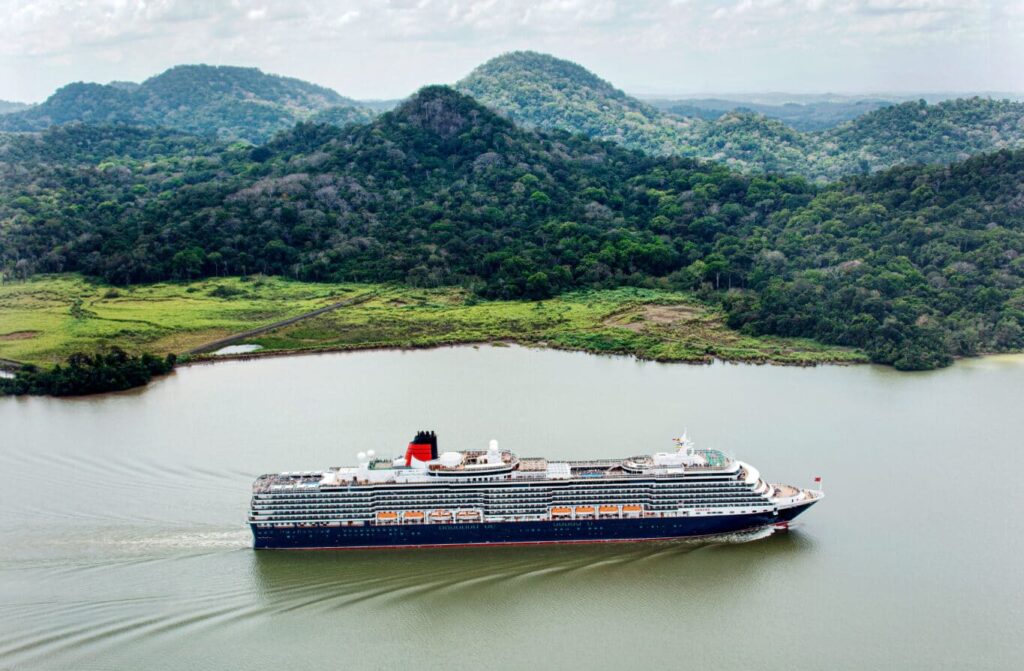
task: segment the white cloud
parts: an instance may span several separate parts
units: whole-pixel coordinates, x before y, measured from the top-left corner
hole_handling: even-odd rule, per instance
[[[896,88],[1024,89],[1024,47],[1012,36],[1024,34],[1024,0],[389,0],[228,0],[0,0],[0,98],[40,99],[67,80],[140,79],[182,62],[250,65],[319,82],[346,94],[366,97],[403,95],[423,84],[456,79],[484,59],[507,50],[530,48],[577,60],[622,87],[664,90],[720,90]]]

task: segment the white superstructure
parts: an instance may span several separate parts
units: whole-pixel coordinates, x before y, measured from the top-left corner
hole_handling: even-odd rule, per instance
[[[436,453],[436,436],[420,433],[433,440],[433,454],[428,444],[411,444],[405,456],[391,460],[368,456],[356,466],[331,468],[323,471],[264,475],[254,483],[250,522],[257,528],[316,526],[351,526],[393,524],[440,524],[688,517],[771,514],[822,498],[823,492],[767,483],[753,467],[716,450],[698,449],[683,435],[674,451],[619,459],[572,461],[549,461],[543,458],[520,458],[491,441],[487,450]]]

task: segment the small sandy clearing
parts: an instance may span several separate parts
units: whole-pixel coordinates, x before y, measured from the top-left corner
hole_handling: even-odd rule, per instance
[[[14,341],[25,340],[37,337],[42,333],[39,331],[18,331],[5,334],[0,334],[0,341]]]
[[[639,313],[631,311],[627,313],[615,315],[605,320],[604,325],[628,329],[637,332],[641,331],[645,325],[651,324],[660,325],[671,325],[696,319],[701,316],[701,310],[695,307],[686,305],[645,305]],[[640,319],[635,318],[639,315]]]

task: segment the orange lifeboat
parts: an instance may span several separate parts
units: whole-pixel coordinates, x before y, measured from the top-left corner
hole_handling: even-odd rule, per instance
[[[593,506],[578,506],[574,509],[577,516],[582,515],[593,515],[595,511]]]
[[[571,515],[571,508],[567,507],[553,507],[551,510],[552,517],[562,517]]]
[[[610,505],[601,505],[599,508],[599,513],[603,515],[608,514],[618,514],[619,510],[618,506]]]
[[[398,513],[394,512],[387,511],[383,512],[378,512],[376,517],[378,521],[395,521],[398,517]]]
[[[452,517],[451,511],[443,510],[435,510],[430,513],[429,517],[431,521],[436,522],[446,522],[451,521]]]
[[[627,504],[622,506],[622,512],[625,514],[640,514],[643,509],[641,505],[633,504]]]
[[[419,511],[408,511],[403,514],[403,519],[410,521],[414,521],[418,522],[423,520],[425,516],[423,512]]]

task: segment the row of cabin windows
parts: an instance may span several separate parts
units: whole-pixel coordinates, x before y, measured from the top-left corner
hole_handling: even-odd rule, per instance
[[[584,486],[588,488],[634,486],[654,486],[660,488],[684,488],[703,485],[743,484],[734,478],[723,479],[703,479],[684,482],[676,481],[647,481],[631,483],[602,481],[584,482],[574,481],[554,482],[547,480],[541,482],[521,483],[505,480],[497,481],[494,485],[484,488],[489,490],[500,489],[529,489],[558,487],[559,488]],[[255,496],[290,497],[301,498],[329,494],[352,494],[357,495],[375,492],[399,491],[408,488],[414,488],[418,491],[443,491],[462,488],[466,482],[494,482],[492,478],[472,477],[461,480],[454,484],[438,485],[432,483],[421,485],[415,483],[397,486],[372,486],[359,491],[343,490],[328,490],[273,492],[260,492]]]
[[[326,521],[339,519],[336,515],[318,514],[297,514],[293,515],[280,515],[274,516],[273,520],[284,522],[298,522],[307,520],[314,521]],[[700,505],[700,509],[715,509],[738,508],[741,510],[745,510],[749,509],[749,505],[720,503]],[[510,510],[503,513],[489,513],[487,514],[524,515],[535,515],[539,513],[535,510],[519,509],[517,510]],[[673,507],[652,507],[649,512],[670,512],[678,509]],[[353,519],[362,519],[362,520],[373,519],[365,516],[359,517],[354,516]]]
[[[556,496],[600,496],[634,494],[640,494],[665,497],[692,494],[737,493],[752,492],[751,488],[744,486],[732,486],[713,488],[690,488],[666,490],[659,488],[623,488],[592,490],[585,489],[536,491],[532,492],[453,492],[449,491],[433,493],[407,492],[397,492],[387,495],[377,494],[359,497],[273,497],[269,498],[255,497],[255,501],[265,502],[298,503],[337,502],[376,502],[382,499],[430,500],[469,497],[493,499],[521,498],[523,499]]]
[[[458,505],[482,506],[535,505],[551,505],[581,503],[591,503],[607,501],[607,497],[592,495],[580,497],[553,497],[549,500],[514,500],[481,502],[476,500],[435,500],[429,507],[438,507]],[[421,502],[396,497],[392,500],[355,505],[338,503],[334,504],[313,503],[309,504],[282,504],[256,505],[252,509],[271,511],[293,509],[299,510],[316,509],[363,509],[396,507],[423,507]],[[724,494],[716,496],[694,494],[674,497],[637,495],[616,497],[614,503],[639,503],[660,504],[682,501],[687,502],[704,500],[711,501],[764,501],[763,497],[754,494],[744,495]]]
[[[744,497],[758,499],[763,496],[747,489],[716,491],[695,491],[675,493],[640,491],[611,493],[605,492],[553,492],[541,495],[521,496],[508,495],[483,497],[479,496],[407,496],[375,497],[371,499],[359,501],[348,501],[340,500],[289,502],[281,501],[253,501],[253,506],[271,508],[278,507],[332,505],[358,506],[388,505],[400,502],[407,502],[418,505],[425,503],[434,504],[457,502],[484,503],[505,503],[511,501],[544,502],[545,501],[622,499],[640,497],[653,500],[671,500],[686,498]]]
[[[763,500],[727,499],[709,499],[705,500],[681,501],[669,503],[652,503],[646,502],[647,507],[652,510],[670,510],[679,507],[725,507],[748,506],[754,503],[764,504]],[[254,511],[254,514],[271,516],[281,518],[290,518],[306,516],[313,517],[330,517],[329,513],[337,513],[342,511],[326,509],[308,510],[290,509],[292,510],[266,511]],[[532,505],[507,506],[499,507],[484,507],[489,514],[498,514],[498,511],[545,511],[548,505]],[[362,511],[364,515],[368,515],[371,511]],[[634,501],[632,503],[646,503],[641,501]],[[317,512],[324,513],[318,516]]]

